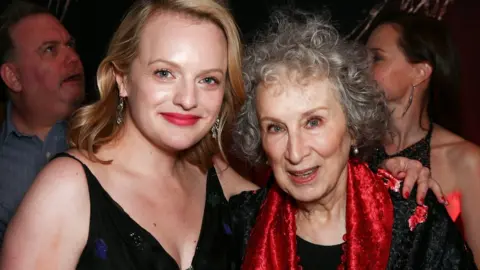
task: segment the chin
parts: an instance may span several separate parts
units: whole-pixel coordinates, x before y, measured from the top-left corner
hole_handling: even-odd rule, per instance
[[[172,137],[168,138],[162,143],[165,145],[169,148],[175,151],[184,151],[189,149],[196,145],[202,138],[203,137],[197,138],[195,138],[183,136],[178,136],[180,137]]]
[[[316,177],[305,183],[298,183],[294,181],[287,175],[280,181],[277,181],[280,187],[292,197],[296,201],[303,203],[315,202],[323,198],[330,193],[333,189],[331,185],[333,183],[327,183],[319,176]]]
[[[320,189],[317,187],[301,187],[303,188],[298,188],[292,189],[288,192],[289,194],[295,201],[303,203],[308,203],[317,201],[324,197],[325,193],[323,189],[324,188]]]
[[[71,92],[65,94],[63,98],[65,102],[69,104],[73,107],[77,107],[76,108],[80,107],[83,102],[85,98],[85,93],[83,88],[79,88],[77,89],[71,89]]]

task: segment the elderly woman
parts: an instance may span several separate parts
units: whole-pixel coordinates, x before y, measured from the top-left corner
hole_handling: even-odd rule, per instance
[[[247,245],[242,269],[336,269],[340,266],[347,269],[411,269],[420,267],[426,269],[475,269],[472,255],[443,206],[435,201],[432,194],[427,195],[424,205],[418,205],[413,199],[403,200],[399,192],[400,182],[384,171],[372,172],[363,161],[370,154],[369,150],[380,142],[386,131],[389,114],[384,97],[373,82],[369,73],[370,64],[368,54],[363,48],[357,48],[345,42],[330,24],[314,16],[302,15],[299,22],[279,13],[274,16],[274,25],[247,52],[246,64],[247,100],[238,119],[237,142],[244,155],[254,164],[267,163],[273,168],[274,180],[269,189],[252,192],[244,192],[229,199],[233,214],[233,233]]]

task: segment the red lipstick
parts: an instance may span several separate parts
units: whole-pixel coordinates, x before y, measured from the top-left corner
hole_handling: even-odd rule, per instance
[[[197,123],[200,118],[199,116],[195,115],[188,114],[172,113],[161,113],[162,116],[169,122],[175,125],[180,126],[191,126]]]

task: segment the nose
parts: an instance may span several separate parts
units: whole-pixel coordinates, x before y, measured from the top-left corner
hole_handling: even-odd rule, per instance
[[[67,66],[76,65],[80,65],[83,69],[82,63],[79,56],[77,52],[74,48],[68,47],[66,47],[65,62]]]
[[[197,107],[197,98],[198,100],[197,93],[198,95],[197,90],[193,81],[191,82],[186,81],[188,80],[184,80],[184,82],[180,84],[176,90],[173,98],[173,102],[174,104],[183,108],[183,110],[187,111]]]
[[[296,132],[294,133],[290,133],[288,139],[287,145],[287,149],[285,153],[285,158],[292,164],[299,164],[309,153],[309,148],[305,141],[302,137],[301,133]]]

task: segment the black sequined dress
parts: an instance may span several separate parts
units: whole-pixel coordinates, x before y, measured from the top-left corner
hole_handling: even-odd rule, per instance
[[[428,131],[425,137],[412,145],[394,154],[390,155],[386,152],[384,147],[376,148],[373,154],[372,158],[369,163],[370,167],[375,171],[381,163],[385,160],[389,158],[398,157],[405,157],[413,160],[417,160],[421,162],[424,167],[431,168],[430,164],[431,139],[433,131],[433,125],[434,124],[430,123]]]

